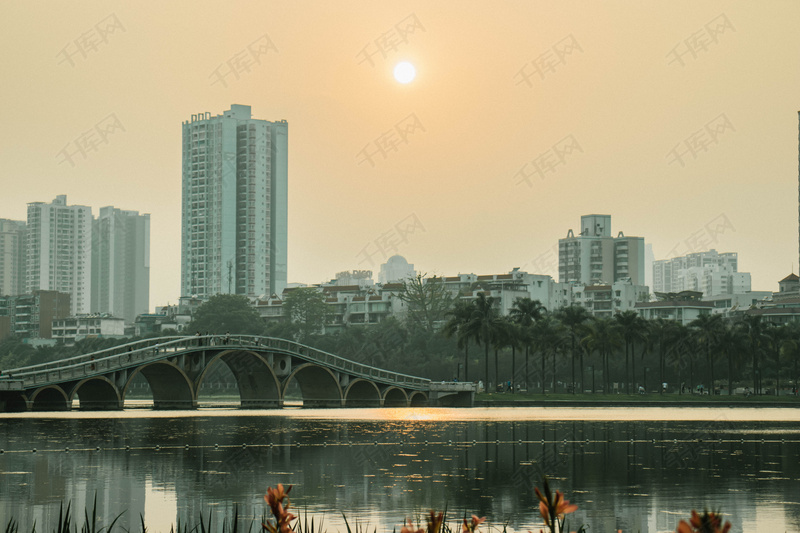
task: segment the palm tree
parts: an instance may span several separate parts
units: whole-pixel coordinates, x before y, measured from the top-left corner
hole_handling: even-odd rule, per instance
[[[747,334],[749,347],[752,360],[752,366],[754,389],[754,394],[760,394],[760,383],[759,360],[767,340],[764,331],[766,326],[760,315],[745,315],[741,322]]]
[[[542,393],[545,393],[546,369],[546,361],[548,353],[555,353],[559,346],[560,340],[557,322],[552,315],[545,315],[533,324],[532,330],[535,341],[541,353],[541,369]],[[555,386],[555,354],[553,362],[553,382]]]
[[[467,328],[471,333],[471,335],[479,345],[483,345],[485,353],[485,390],[489,391],[489,355],[490,345],[495,342],[501,322],[495,305],[495,298],[480,292],[473,302],[475,309],[471,317]]]
[[[779,393],[780,385],[780,374],[781,370],[780,363],[780,359],[781,353],[788,341],[788,330],[784,327],[774,324],[770,324],[764,332],[765,337],[774,357],[776,382],[775,391],[776,397]]]
[[[653,335],[652,339],[659,349],[659,374],[661,384],[665,383],[665,371],[667,355],[672,351],[676,344],[676,340],[679,338],[678,327],[678,323],[672,320],[658,318],[651,322]],[[663,384],[659,389],[660,393],[664,392]]]
[[[630,385],[632,380],[629,377],[629,346],[631,353],[636,342],[640,340],[644,340],[646,325],[645,321],[639,314],[634,311],[629,310],[614,315],[614,318],[620,328],[620,331],[625,344],[625,389],[626,393],[630,393]],[[630,360],[634,359],[632,352]],[[633,380],[635,380],[635,372],[633,374]],[[632,367],[635,369],[635,362]]]
[[[718,314],[705,314],[699,316],[689,324],[689,327],[694,329],[694,336],[700,344],[704,346],[705,350],[708,374],[708,382],[713,396],[715,389],[715,383],[712,352],[712,346],[716,341],[716,339],[722,327],[722,316]]]
[[[516,352],[517,348],[522,346],[525,341],[525,337],[523,328],[509,317],[504,317],[502,332],[500,336],[500,343],[501,347],[510,347],[512,351],[511,392],[514,393],[516,386]]]
[[[785,346],[787,354],[794,362],[794,384],[795,390],[797,390],[798,384],[798,380],[800,376],[798,372],[798,363],[800,363],[800,323],[796,322],[791,322],[785,325],[787,329],[787,340]]]
[[[521,326],[522,330],[520,334],[525,347],[525,378],[526,390],[529,390],[529,363],[531,328],[533,324],[543,316],[546,310],[539,300],[533,300],[527,297],[525,298],[519,298],[515,300],[510,311],[510,316],[513,322]]]
[[[469,342],[471,335],[469,328],[472,316],[476,309],[474,302],[472,301],[459,300],[451,310],[446,314],[450,317],[443,329],[444,335],[449,338],[457,334],[457,342],[458,348],[464,348],[464,380],[469,381],[468,375],[469,369]]]
[[[571,338],[571,354],[572,376],[572,386],[573,394],[575,394],[575,385],[576,381],[575,370],[575,345],[577,337],[591,316],[585,308],[577,305],[573,305],[559,309],[558,315],[560,322],[569,330]],[[581,390],[584,390],[583,359],[583,350],[581,350],[580,361],[580,376]]]
[[[743,347],[746,343],[746,334],[744,328],[736,324],[728,324],[723,326],[717,335],[717,340],[716,345],[718,352],[726,357],[728,364],[728,394],[733,396],[733,376],[734,360]]]
[[[596,318],[589,324],[587,336],[584,339],[584,343],[589,351],[597,351],[600,355],[603,368],[604,388],[604,393],[608,394],[610,387],[610,377],[608,373],[609,364],[608,363],[609,357],[613,350],[620,347],[623,341],[621,331],[616,321],[608,318]]]

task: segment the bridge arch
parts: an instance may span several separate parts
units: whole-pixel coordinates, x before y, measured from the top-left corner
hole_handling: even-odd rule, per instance
[[[123,403],[118,388],[105,376],[95,376],[82,380],[74,386],[68,398],[71,405],[77,395],[80,410],[117,410],[122,409]]]
[[[350,382],[344,394],[345,401],[344,402],[345,407],[381,407],[381,396],[380,391],[375,383],[362,378],[358,378]]]
[[[394,386],[388,387],[384,393],[383,403],[384,407],[404,407],[408,406],[408,397],[406,391],[401,388]]]
[[[63,388],[57,385],[49,385],[38,389],[31,395],[30,400],[31,409],[35,411],[67,411],[71,409],[71,404],[68,399],[68,397]]]
[[[283,383],[283,395],[284,399],[288,388],[294,379],[300,388],[303,399],[303,407],[341,407],[343,398],[342,389],[335,374],[330,369],[311,363],[305,363],[295,368]]]
[[[409,403],[411,407],[422,407],[428,405],[428,396],[424,392],[420,391],[413,391],[410,396]]]
[[[137,368],[129,377],[122,394],[123,403],[133,379],[137,374],[141,373],[147,381],[153,394],[154,409],[158,410],[167,409],[195,409],[197,405],[192,382],[181,368],[167,359],[155,361]]]
[[[254,409],[269,408],[280,408],[283,404],[280,382],[266,359],[258,353],[248,350],[231,349],[220,352],[210,359],[196,381],[195,386],[195,391],[199,391],[203,382],[208,376],[211,369],[217,364],[225,364],[233,374],[236,380],[240,397],[240,407]]]

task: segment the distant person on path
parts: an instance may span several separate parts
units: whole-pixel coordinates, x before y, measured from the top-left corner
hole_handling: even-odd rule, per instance
[[[225,334],[224,344],[227,345],[230,343],[230,339],[231,337],[229,331]]]

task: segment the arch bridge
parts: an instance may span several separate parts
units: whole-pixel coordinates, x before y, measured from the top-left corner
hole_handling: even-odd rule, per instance
[[[281,408],[291,391],[300,392],[303,407],[395,407],[428,405],[431,394],[430,380],[368,366],[292,341],[268,337],[237,335],[223,337],[219,336],[163,337],[143,340],[54,362],[4,371],[0,378],[0,412],[69,410],[76,399],[81,410],[119,410],[130,397],[133,384],[142,377],[149,383],[155,409],[197,409],[200,389],[218,365],[224,365],[234,377],[242,409]],[[460,393],[438,391],[433,393],[436,403],[449,394],[454,401]]]

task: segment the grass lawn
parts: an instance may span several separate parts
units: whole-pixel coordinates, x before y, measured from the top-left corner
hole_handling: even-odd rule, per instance
[[[747,404],[758,403],[797,403],[800,407],[800,398],[795,396],[768,396],[718,395],[714,396],[667,393],[662,395],[655,393],[643,394],[578,394],[574,395],[565,393],[552,394],[530,393],[478,393],[475,397],[475,401],[495,401],[502,402],[527,401],[571,401],[590,402],[594,401],[601,402],[639,402],[643,403],[666,402],[684,402],[688,404],[739,403]]]

